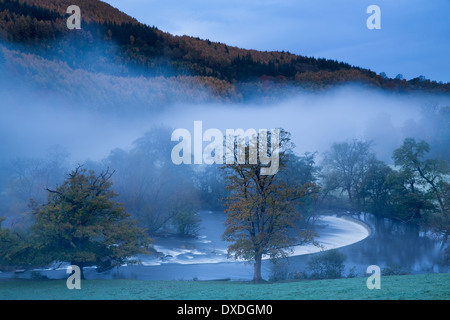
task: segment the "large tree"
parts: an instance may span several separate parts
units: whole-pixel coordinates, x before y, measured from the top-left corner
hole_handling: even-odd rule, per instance
[[[417,181],[408,174],[402,171],[393,170],[390,166],[381,161],[373,159],[370,163],[367,171],[363,177],[362,182],[358,187],[358,196],[361,200],[362,206],[361,208],[376,215],[387,216],[405,222],[421,222],[422,218],[421,213],[434,208],[427,194],[417,185]]]
[[[324,175],[334,178],[329,181],[333,183],[333,187],[339,189],[343,192],[347,193],[348,199],[351,205],[353,205],[361,200],[358,196],[358,191],[364,177],[368,170],[370,164],[375,157],[371,149],[372,143],[367,141],[353,140],[349,142],[334,143],[329,151],[325,153],[323,164],[324,170]]]
[[[171,128],[163,127],[155,127],[134,142],[134,147],[129,151],[115,149],[106,160],[107,166],[118,169],[113,178],[116,191],[120,194],[119,199],[131,215],[138,220],[139,225],[147,229],[150,235],[168,232],[175,232],[181,235],[195,235],[196,228],[198,223],[196,215],[198,208],[198,195],[194,183],[194,172],[192,166],[176,166],[171,159],[171,145],[167,142],[172,132]]]
[[[129,262],[136,262],[129,259],[139,253],[146,253],[149,242],[144,231],[136,226],[136,222],[132,220],[121,204],[114,201],[115,194],[112,190],[111,177],[113,173],[108,170],[100,174],[78,167],[69,174],[65,182],[54,190],[48,189],[49,193],[47,204],[35,208],[35,223],[32,228],[35,242],[39,253],[36,259],[36,263],[45,264],[55,261],[64,261],[79,266],[82,271],[84,266],[95,265],[100,271]]]
[[[0,270],[8,270],[12,267],[22,266],[29,265],[30,257],[33,253],[33,247],[26,238],[26,235],[16,230],[11,229],[2,227],[2,223],[5,219],[2,217],[0,217]]]
[[[447,180],[450,172],[447,161],[436,158],[429,158],[430,146],[426,141],[417,141],[413,138],[406,138],[403,143],[398,149],[394,150],[393,156],[396,166],[400,166],[400,172],[409,177],[409,179],[425,189],[427,193],[436,205],[435,213],[429,217],[429,222],[437,229],[441,231],[445,234],[446,239],[449,235],[450,230],[449,203],[450,185]]]
[[[302,185],[290,183],[286,176],[287,164],[292,153],[293,145],[287,132],[281,130],[279,137],[279,146],[276,151],[272,141],[269,145],[272,149],[272,153],[277,152],[279,156],[279,167],[277,173],[270,175],[261,175],[261,169],[266,166],[259,160],[255,163],[250,163],[249,158],[251,150],[257,150],[259,146],[253,145],[260,143],[259,139],[251,138],[245,145],[246,163],[238,163],[238,156],[237,141],[233,147],[235,162],[224,167],[227,173],[226,180],[230,194],[226,199],[226,229],[223,236],[226,241],[233,242],[228,248],[228,254],[236,259],[240,258],[254,262],[254,272],[253,281],[261,281],[261,266],[263,255],[267,255],[274,259],[286,255],[289,251],[289,246],[312,240],[312,232],[297,230],[296,223],[301,219],[301,215],[296,206],[302,199],[316,192],[316,186],[308,181]]]

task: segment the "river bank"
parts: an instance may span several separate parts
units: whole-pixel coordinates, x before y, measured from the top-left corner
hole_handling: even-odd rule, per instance
[[[68,290],[64,280],[37,281],[23,280],[0,280],[0,300],[24,300],[28,299],[39,300],[109,300],[161,299],[166,300],[306,300],[323,300],[327,299],[346,300],[354,299],[361,300],[386,300],[407,299],[416,300],[439,299],[446,300],[450,299],[450,274],[423,274],[419,275],[395,276],[381,277],[381,290],[369,290],[366,285],[367,277],[347,279],[296,281],[256,284],[245,282],[192,281],[146,281],[124,280],[90,280],[82,281],[80,290]]]

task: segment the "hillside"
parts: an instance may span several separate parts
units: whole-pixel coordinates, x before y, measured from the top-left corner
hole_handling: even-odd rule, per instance
[[[296,87],[315,90],[345,83],[360,83],[364,85],[402,92],[419,90],[433,92],[450,92],[450,83],[442,84],[421,78],[406,80],[384,78],[373,71],[352,66],[348,63],[295,55],[288,52],[265,52],[243,49],[187,36],[175,36],[143,24],[115,8],[101,1],[93,0],[0,0],[0,42],[8,53],[28,62],[17,65],[6,58],[9,76],[20,75],[20,80],[35,82],[42,81],[37,85],[46,88],[46,78],[52,73],[72,73],[79,71],[114,78],[113,82],[122,77],[160,77],[159,84],[168,81],[172,90],[182,84],[176,77],[184,77],[182,82],[187,81],[190,92],[176,89],[176,95],[188,101],[198,101],[198,94],[207,92],[215,99],[237,101],[255,96],[270,97]],[[69,31],[66,27],[66,8],[73,3],[82,9],[82,29]],[[173,95],[173,91],[161,94],[168,97]],[[46,69],[46,65],[52,65],[53,69]],[[32,78],[24,79],[31,74]]]

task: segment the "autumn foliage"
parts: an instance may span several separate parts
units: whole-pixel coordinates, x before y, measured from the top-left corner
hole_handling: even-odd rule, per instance
[[[228,100],[238,100],[249,96],[248,83],[252,83],[251,87],[264,96],[279,93],[285,85],[315,90],[348,83],[361,83],[365,85],[396,91],[422,90],[440,92],[449,92],[450,84],[442,84],[419,77],[408,81],[383,77],[370,70],[359,68],[346,63],[322,58],[305,57],[282,51],[265,52],[234,47],[222,43],[186,36],[175,36],[139,22],[133,18],[103,2],[94,0],[61,1],[51,0],[0,0],[0,40],[6,44],[21,44],[21,52],[36,54],[47,59],[63,61],[71,68],[88,71],[99,70],[103,73],[121,76],[155,76],[170,77],[177,76],[192,77],[199,86],[206,86],[212,95]],[[82,30],[71,31],[66,28],[67,7],[74,4],[82,9]],[[92,55],[95,50],[102,58],[87,62],[86,55]]]

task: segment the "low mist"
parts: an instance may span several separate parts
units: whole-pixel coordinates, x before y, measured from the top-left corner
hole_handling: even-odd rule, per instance
[[[359,87],[355,85],[337,88],[320,94],[301,92],[292,98],[286,99],[280,96],[277,103],[261,104],[257,102],[241,103],[207,103],[162,105],[158,110],[145,110],[137,112],[133,105],[123,105],[123,114],[117,115],[104,111],[89,111],[87,106],[74,105],[69,107],[57,103],[53,104],[47,96],[45,103],[12,97],[1,104],[0,135],[2,158],[27,157],[41,157],[50,146],[59,145],[65,147],[71,155],[71,162],[81,163],[89,159],[97,161],[108,156],[111,150],[118,148],[129,150],[133,142],[153,127],[163,125],[172,129],[184,128],[193,133],[193,121],[202,121],[204,131],[210,128],[224,129],[264,129],[283,128],[291,133],[298,154],[317,151],[321,155],[332,143],[354,139],[371,140],[374,144],[373,148],[380,160],[391,162],[392,151],[399,146],[404,138],[411,137],[428,140],[432,138],[434,128],[429,126],[426,111],[430,106],[447,106],[450,102],[448,97],[433,95],[395,94]],[[168,134],[166,142],[171,145],[175,145]]]
[[[288,99],[279,98],[279,103],[260,105],[256,103],[238,104],[227,104],[189,105],[170,108],[161,118],[164,123],[175,128],[185,128],[193,132],[193,121],[198,120],[203,121],[203,130],[210,128],[217,128],[225,132],[225,129],[248,128],[260,129],[283,128],[292,133],[292,141],[296,144],[296,151],[301,154],[305,152],[323,152],[334,142],[356,139],[369,140],[373,141],[376,154],[382,160],[390,162],[392,151],[399,146],[405,137],[413,137],[427,140],[432,134],[432,128],[427,128],[425,113],[428,106],[444,106],[449,104],[449,97],[426,95],[406,95],[385,93],[375,90],[364,88],[355,85],[341,87],[319,94],[304,92]]]

